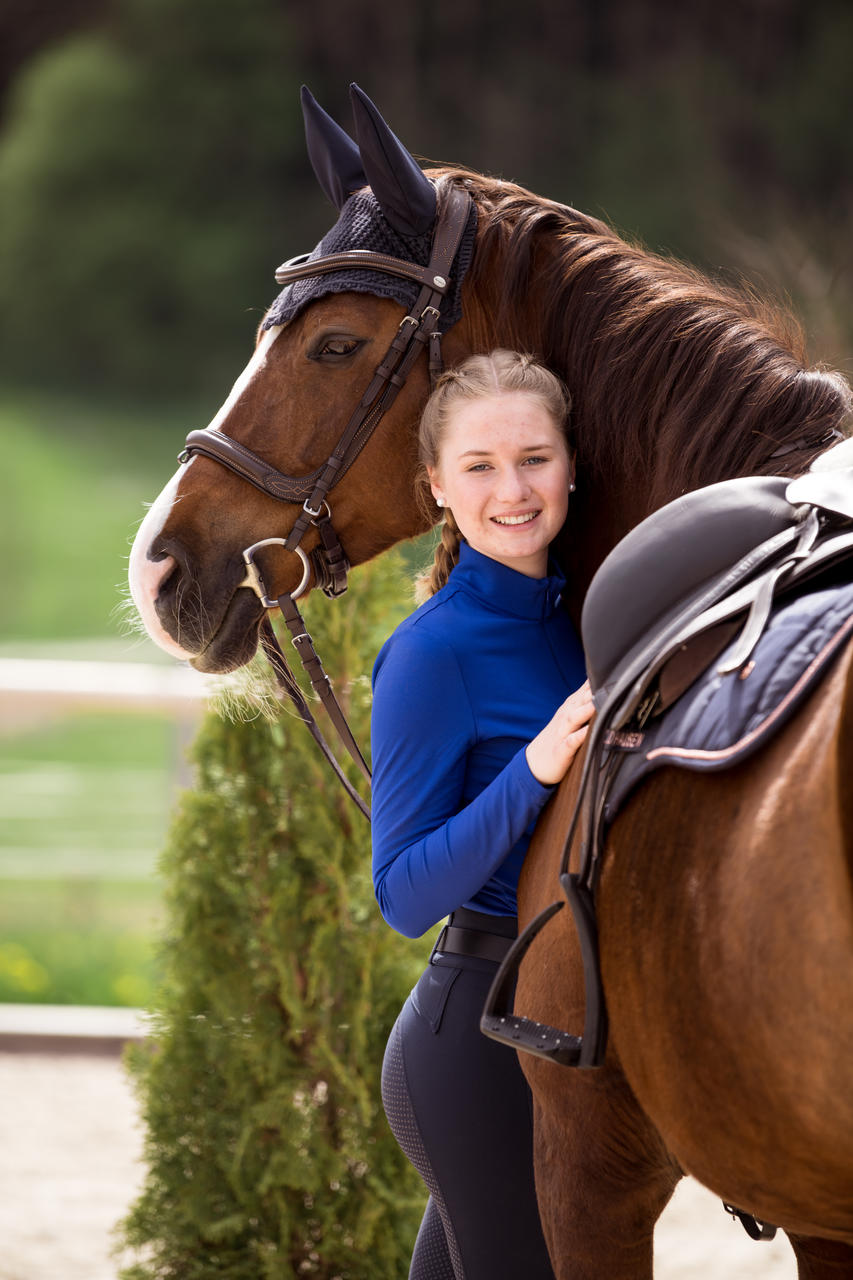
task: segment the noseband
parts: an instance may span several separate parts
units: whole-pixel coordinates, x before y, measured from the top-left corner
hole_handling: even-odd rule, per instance
[[[220,430],[206,428],[189,432],[179,460],[184,463],[197,453],[216,461],[269,496],[288,504],[301,504],[302,509],[287,537],[263,539],[242,551],[247,573],[240,585],[254,590],[265,609],[279,608],[314,689],[325,706],[346,749],[369,782],[371,773],[350,731],[294,601],[305,592],[313,573],[315,584],[330,598],[344,593],[350,566],[332,522],[328,494],[354,463],[403,386],[421,351],[428,350],[430,383],[433,387],[442,369],[439,321],[450,283],[450,271],[468,220],[472,198],[465,190],[449,185],[438,188],[439,210],[430,261],[425,267],[370,250],[351,250],[310,259],[308,254],[291,259],[276,271],[276,282],[284,284],[345,269],[376,271],[414,281],[421,289],[411,313],[405,316],[329,458],[311,474],[299,477],[287,475]],[[290,669],[267,616],[261,624],[261,642],[280,682],[350,796],[368,818],[369,810],[342,771],[322,735]],[[301,558],[303,573],[299,585],[293,591],[271,599],[253,557],[260,548],[277,544]],[[307,554],[300,544],[311,527],[318,531],[320,543]]]

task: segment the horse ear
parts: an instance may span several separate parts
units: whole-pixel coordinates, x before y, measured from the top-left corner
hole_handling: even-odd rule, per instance
[[[304,84],[300,92],[308,153],[315,174],[322,189],[340,211],[350,193],[368,184],[357,145],[320,106]]]
[[[434,223],[436,208],[435,189],[410,154],[391,131],[372,102],[356,84],[351,84],[350,89],[356,132],[363,165],[371,187],[388,222],[403,235],[421,235]]]

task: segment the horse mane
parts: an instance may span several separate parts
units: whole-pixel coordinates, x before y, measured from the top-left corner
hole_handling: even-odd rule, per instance
[[[467,187],[478,208],[476,253],[462,292],[475,346],[485,350],[499,341],[536,354],[565,380],[573,396],[573,427],[581,463],[600,476],[622,473],[645,487],[649,511],[685,491],[729,477],[748,474],[799,474],[816,453],[827,447],[853,405],[853,394],[845,377],[821,367],[807,368],[803,332],[791,313],[745,286],[738,288],[713,280],[694,268],[626,241],[602,221],[508,183],[461,168],[431,170]]]

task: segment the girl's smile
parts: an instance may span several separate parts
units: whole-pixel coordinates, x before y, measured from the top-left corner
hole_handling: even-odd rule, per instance
[[[564,522],[574,467],[561,430],[538,398],[524,392],[511,392],[464,402],[454,409],[443,438],[437,467],[428,469],[433,496],[451,509],[459,530],[474,549],[533,578],[546,576],[548,548]]]

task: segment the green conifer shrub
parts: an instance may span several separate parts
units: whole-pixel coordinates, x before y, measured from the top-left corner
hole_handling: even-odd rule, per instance
[[[396,1146],[382,1112],[379,1087],[382,1054],[389,1029],[428,951],[428,942],[409,944],[382,922],[371,891],[369,826],[344,795],[301,722],[284,710],[276,718],[237,723],[209,714],[194,746],[198,785],[183,797],[163,860],[169,922],[163,955],[164,976],[152,1040],[131,1054],[145,1120],[147,1177],[142,1193],[119,1229],[134,1258],[121,1273],[124,1280],[285,1280],[303,1276],[345,1280],[395,1280],[405,1274],[423,1203],[423,1188]],[[389,556],[358,571],[349,593],[336,602],[310,598],[306,619],[361,743],[368,739],[369,665],[385,637],[406,610],[397,560]]]

